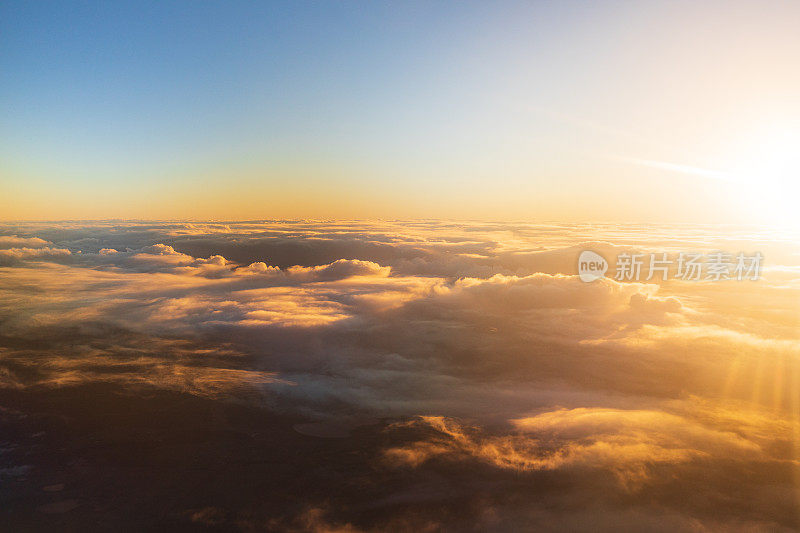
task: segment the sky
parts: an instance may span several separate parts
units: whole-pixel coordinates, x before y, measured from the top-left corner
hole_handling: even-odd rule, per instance
[[[800,3],[775,1],[305,2],[26,2],[0,1],[0,523],[14,530],[93,530],[102,522],[133,530],[193,529],[340,532],[431,531],[799,531],[800,516],[800,172]],[[605,270],[605,276],[585,276],[586,253]],[[746,256],[755,272],[736,276]],[[641,276],[624,274],[638,260]],[[656,260],[669,267],[653,277]]]
[[[493,220],[716,222],[800,225],[790,201],[800,166],[794,149],[800,141],[800,5],[794,2],[425,2],[266,2],[10,2],[0,7],[0,219],[80,219],[449,218]]]

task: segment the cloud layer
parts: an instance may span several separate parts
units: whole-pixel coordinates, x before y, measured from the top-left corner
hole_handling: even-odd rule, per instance
[[[7,224],[0,229],[0,388],[20,395],[101,385],[137,395],[152,389],[214,402],[240,402],[286,419],[298,438],[362,442],[364,473],[347,483],[383,487],[380,498],[370,504],[345,491],[335,507],[323,498],[308,498],[303,508],[273,519],[276,529],[405,530],[464,526],[455,511],[469,501],[469,519],[476,529],[609,530],[777,530],[798,527],[800,460],[800,290],[799,245],[788,236],[749,229],[486,224],[431,222],[335,223],[256,221],[244,223],[115,223]],[[609,279],[583,284],[576,275],[577,255],[586,248],[610,257],[622,252],[762,251],[768,261],[760,282],[620,282]],[[205,506],[185,515],[186,520],[220,524],[257,511]],[[697,502],[680,498],[685,491],[697,494]]]

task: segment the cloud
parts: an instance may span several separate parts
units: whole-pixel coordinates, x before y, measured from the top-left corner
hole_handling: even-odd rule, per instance
[[[53,246],[53,243],[37,237],[19,237],[14,235],[4,236],[0,235],[0,267],[7,266],[16,266],[29,261],[61,261],[71,256],[71,251],[67,249]]]
[[[61,259],[68,258],[71,254],[70,250],[48,247],[40,248],[10,248],[0,250],[0,266],[13,266],[28,261],[56,261]]]
[[[45,248],[49,247],[53,244],[37,237],[26,238],[13,235],[7,236],[0,236],[0,249],[5,250],[13,248],[25,248],[29,249],[36,248]]]
[[[274,461],[343,487],[340,500],[330,502],[316,494],[299,495],[297,507],[276,511],[274,528],[380,530],[464,529],[519,530],[536,523],[542,530],[643,529],[710,530],[744,528],[767,530],[794,527],[800,413],[796,396],[800,366],[800,283],[796,262],[800,248],[792,239],[753,230],[717,233],[701,228],[503,223],[250,221],[238,223],[116,222],[17,223],[0,226],[0,394],[32,398],[74,393],[101,384],[133,399],[161,390],[216,405],[247,405],[278,418],[297,442],[336,441],[314,456],[278,455]],[[611,257],[623,251],[767,250],[771,273],[759,282],[581,282],[575,274],[577,255],[586,248]],[[232,512],[229,503],[199,502],[182,516],[227,527],[236,519],[261,528],[252,509]],[[686,490],[703,497],[687,503]]]
[[[384,267],[374,262],[368,261],[339,259],[329,264],[312,267],[293,266],[287,270],[287,274],[291,277],[303,281],[327,281],[339,279],[343,279],[355,276],[374,276],[385,277],[389,275],[391,269],[388,267]]]
[[[735,176],[730,173],[717,170],[709,169],[688,165],[660,161],[629,158],[616,158],[623,161],[635,164],[667,171],[698,176],[715,179],[724,180],[734,180]]]
[[[390,462],[415,466],[436,457],[456,459],[477,459],[503,469],[523,471],[584,467],[606,469],[614,473],[626,489],[640,487],[651,475],[649,468],[659,464],[685,463],[697,459],[715,456],[733,458],[758,458],[762,451],[759,445],[733,432],[708,428],[694,421],[663,411],[637,409],[629,410],[602,408],[556,409],[511,421],[518,433],[500,436],[483,436],[479,429],[466,427],[454,420],[436,416],[421,417],[411,424],[423,424],[435,430],[433,437],[406,447],[390,448],[384,453]]]

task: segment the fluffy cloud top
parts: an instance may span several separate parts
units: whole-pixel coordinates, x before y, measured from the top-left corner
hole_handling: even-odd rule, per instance
[[[334,454],[330,468],[359,473],[336,483],[356,488],[332,511],[323,497],[305,496],[304,506],[273,519],[276,529],[420,530],[464,526],[457,518],[466,501],[477,529],[520,530],[536,524],[545,530],[652,529],[662,521],[675,530],[777,530],[796,527],[800,418],[800,346],[798,245],[774,235],[745,232],[713,236],[698,229],[443,223],[333,223],[256,221],[244,223],[113,223],[15,224],[0,228],[0,393],[41,395],[103,384],[134,398],[146,391],[166,391],[219,405],[247,404],[285,420],[298,439],[336,439],[335,447],[358,442],[361,452]],[[760,250],[772,261],[761,282],[581,282],[575,274],[577,256],[583,248],[610,255],[625,251],[704,251],[728,248]],[[208,509],[206,505],[185,514],[200,521],[240,523],[258,510]],[[287,455],[277,458],[314,473],[313,461]],[[365,487],[383,487],[387,493],[367,503]],[[700,495],[706,504],[687,502],[679,495],[688,490]]]

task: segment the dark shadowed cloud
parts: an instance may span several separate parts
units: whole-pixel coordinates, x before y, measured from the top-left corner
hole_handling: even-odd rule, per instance
[[[74,223],[0,226],[0,389],[11,404],[18,398],[53,398],[94,388],[140,403],[155,393],[185,398],[188,421],[201,401],[243,410],[236,421],[209,418],[211,426],[247,432],[250,417],[267,417],[280,441],[262,445],[319,484],[320,492],[299,498],[302,505],[269,514],[249,497],[189,503],[176,520],[209,526],[246,522],[256,529],[341,531],[470,529],[519,530],[533,525],[542,530],[787,530],[797,527],[800,341],[797,337],[797,244],[743,230],[714,238],[693,228],[663,229],[482,224],[253,222],[222,224]],[[620,252],[709,251],[730,245],[737,250],[775,250],[759,282],[581,282],[575,274],[579,251],[589,248],[610,258]],[[2,474],[12,480],[42,469],[14,451],[6,456]],[[333,446],[345,455],[328,457],[330,471],[317,471],[316,455]],[[291,446],[318,448],[307,459],[289,454]],[[31,434],[19,434],[8,450],[20,450]],[[230,447],[224,432],[208,438],[218,446]],[[97,406],[69,416],[92,417]],[[21,428],[19,419],[8,413],[10,428]]]

